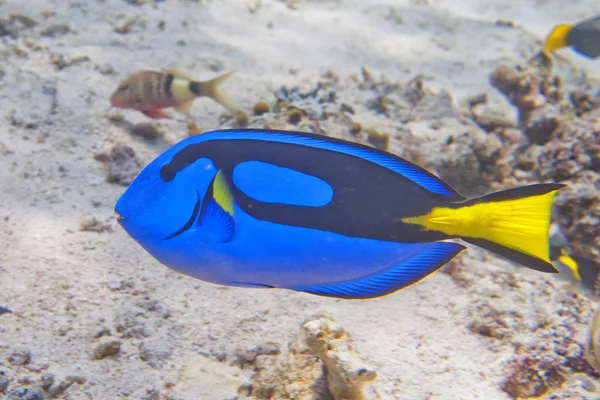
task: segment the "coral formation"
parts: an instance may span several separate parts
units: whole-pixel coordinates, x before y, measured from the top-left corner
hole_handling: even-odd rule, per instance
[[[352,400],[379,399],[377,394],[368,384],[376,378],[376,373],[372,367],[363,361],[354,348],[350,336],[329,314],[319,313],[310,317],[303,322],[300,333],[289,345],[288,353],[277,358],[273,353],[257,355],[254,367],[256,372],[253,378],[254,383],[252,395],[259,399],[278,399],[319,400],[323,399],[342,400]]]
[[[600,260],[600,170],[600,109],[591,96],[583,88],[575,89],[566,94],[560,79],[553,74],[553,60],[539,54],[526,64],[514,67],[502,66],[492,72],[490,79],[492,85],[502,93],[518,111],[518,121],[514,126],[500,121],[489,123],[494,118],[485,118],[475,110],[486,102],[485,98],[478,99],[471,109],[473,119],[479,126],[453,138],[443,147],[437,168],[441,176],[469,194],[476,194],[539,182],[556,182],[568,184],[568,188],[561,190],[557,195],[555,217],[575,254],[593,257]],[[482,118],[488,123],[481,123]]]
[[[131,184],[141,169],[141,161],[137,158],[133,149],[129,147],[121,145],[117,145],[112,148],[110,154],[100,153],[95,155],[95,159],[102,162],[106,165],[108,170],[106,180],[110,183],[114,183],[125,186]]]

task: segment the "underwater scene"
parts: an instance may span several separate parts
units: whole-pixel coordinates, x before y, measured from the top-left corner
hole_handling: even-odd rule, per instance
[[[0,0],[0,399],[11,400],[309,400],[600,399],[600,1],[589,0]]]

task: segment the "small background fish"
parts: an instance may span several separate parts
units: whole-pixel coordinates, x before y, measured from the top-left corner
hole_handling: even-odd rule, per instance
[[[181,113],[187,113],[197,97],[209,97],[225,107],[231,111],[236,111],[236,107],[233,103],[220,89],[220,85],[236,71],[231,71],[208,81],[196,81],[180,70],[172,68],[164,72],[150,71],[139,72],[123,81],[117,88],[110,98],[111,105],[115,107],[137,110],[152,118],[173,118],[168,114],[161,110],[170,107]]]

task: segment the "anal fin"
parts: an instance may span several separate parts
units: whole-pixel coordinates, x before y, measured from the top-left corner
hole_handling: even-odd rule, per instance
[[[159,119],[163,118],[168,119],[172,119],[172,116],[158,109],[155,110],[148,110],[140,111],[144,114],[151,118],[155,119]]]
[[[194,99],[187,101],[173,106],[173,109],[180,113],[185,113],[189,112],[190,109],[193,104],[195,99]]]
[[[420,281],[447,263],[466,248],[460,244],[449,242],[431,242],[422,244],[422,248],[392,267],[373,275],[351,281],[299,287],[289,287],[289,289],[327,297],[333,297],[347,299],[369,299],[387,295]]]

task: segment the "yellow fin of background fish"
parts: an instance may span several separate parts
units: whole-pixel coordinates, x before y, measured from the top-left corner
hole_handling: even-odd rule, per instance
[[[567,39],[568,34],[573,28],[573,26],[564,24],[556,25],[548,36],[547,35],[546,42],[544,48],[544,52],[551,52],[568,46]]]
[[[581,276],[580,276],[578,263],[572,258],[568,255],[564,249],[562,249],[561,252],[561,256],[559,256],[558,261],[560,262],[566,266],[571,270],[573,275],[575,279],[581,281]]]
[[[215,177],[213,184],[213,197],[216,203],[232,217],[234,212],[233,201],[233,196],[231,192],[223,172],[219,170]]]
[[[189,112],[190,109],[194,102],[194,99],[192,99],[192,100],[181,103],[177,105],[173,106],[173,109],[181,113],[185,113]]]
[[[237,71],[233,70],[207,81],[200,82],[200,95],[209,97],[216,101],[228,109],[233,112],[237,110],[237,107],[220,89],[221,84]]]
[[[542,194],[519,196],[513,199],[493,200],[499,194],[493,194],[469,201],[464,206],[435,208],[428,214],[414,217],[404,218],[402,222],[421,225],[424,229],[444,233],[451,237],[458,237],[521,263],[531,268],[551,272],[556,272],[556,268],[551,264],[549,257],[549,233],[552,205],[557,189]],[[520,262],[521,255],[525,255],[529,262]]]

